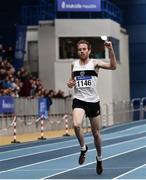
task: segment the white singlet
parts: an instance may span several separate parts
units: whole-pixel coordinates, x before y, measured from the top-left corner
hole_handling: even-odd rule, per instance
[[[98,75],[95,69],[93,59],[90,59],[88,63],[84,65],[80,65],[80,61],[78,60],[74,61],[73,64],[73,74],[75,81],[76,79],[76,84],[74,88],[74,98],[87,102],[98,102],[99,100],[99,95],[97,91],[97,87],[96,85],[97,81],[97,77]]]

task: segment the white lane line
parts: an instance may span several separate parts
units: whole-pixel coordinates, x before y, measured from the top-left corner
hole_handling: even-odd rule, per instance
[[[64,148],[69,148],[74,147],[79,145],[77,144],[72,146],[67,146],[58,148],[50,149],[52,150],[41,151],[34,153],[29,153],[25,155],[16,156],[16,157],[7,158],[0,160],[0,163],[2,161],[11,160],[19,158],[27,157],[28,156],[40,154],[54,151],[59,150],[66,149]],[[92,141],[91,143],[93,143]],[[90,144],[89,142],[88,144]]]
[[[70,142],[71,141],[72,144],[72,141],[78,141],[75,139],[71,139],[73,140],[70,140],[58,142],[53,142],[55,143],[50,142],[47,144],[41,145],[43,144],[39,145],[41,144],[31,147],[27,147],[27,146],[20,149],[15,149],[2,152],[0,152],[0,154],[5,154],[11,152],[13,152],[22,151],[20,150],[24,151],[26,149],[31,149],[29,150],[34,149],[36,149],[41,146],[41,147],[45,147],[43,148],[54,145],[56,144],[57,146],[65,143],[66,142]]]
[[[102,132],[103,132],[110,129],[115,129],[120,127],[123,128],[123,127],[127,129],[129,125],[133,124],[135,127],[143,126],[146,122],[146,119],[138,121],[136,121],[126,122],[122,124],[118,123],[120,124],[113,125],[111,128],[110,126],[103,129],[102,128]],[[142,125],[142,123],[143,123],[143,124]]]
[[[66,157],[70,157],[76,155],[78,155],[80,152],[72,154],[64,156],[63,156],[56,158],[43,161],[35,163],[34,163],[27,165],[15,168],[9,169],[10,170],[1,171],[0,174],[2,173],[9,172],[11,171],[20,169],[33,166],[36,165],[42,164],[48,162],[54,161],[66,158]],[[144,138],[139,138],[131,140],[129,140],[122,142],[117,143],[110,145],[105,146],[102,148],[108,148],[113,147],[119,145],[128,143],[129,144],[130,142],[134,142],[138,140],[145,139],[146,137],[142,137]],[[88,152],[93,151],[95,151],[95,147],[94,149],[88,150]],[[78,168],[82,166],[77,166]],[[136,149],[136,150],[141,148],[142,147]],[[124,152],[121,153],[124,154]],[[122,154],[120,153],[119,153],[120,155]],[[95,162],[94,160],[93,164]],[[127,152],[129,151],[124,151]],[[143,147],[145,147],[144,145]]]
[[[135,171],[144,167],[145,165],[146,167],[146,164],[144,164],[140,166],[129,171],[118,176],[112,179],[113,180],[115,180],[122,177]]]
[[[26,150],[24,149],[30,150],[34,150],[40,148],[45,148],[43,149],[51,148],[51,146],[55,146],[55,144],[58,148],[58,146],[62,146],[63,144],[63,147],[66,147],[65,144],[70,144],[68,143],[72,144],[75,144],[75,142],[78,146],[78,142],[76,138],[73,139],[65,141],[50,143],[42,145],[39,145],[31,147],[26,147],[19,149],[15,149],[2,152],[0,152],[0,155],[3,154],[1,155],[14,152],[20,152],[20,151],[24,152]],[[93,142],[92,137],[85,137],[86,139],[86,141]],[[41,150],[40,152],[42,152]]]
[[[96,161],[93,161],[93,162],[85,164],[86,165],[79,166],[72,168],[69,169],[58,173],[56,173],[52,175],[41,178],[40,180],[44,180],[44,179],[56,176],[70,171],[80,168],[90,165],[94,163],[96,163]],[[103,159],[103,160],[107,160],[121,155],[126,154],[130,152],[131,152],[144,148],[146,148],[146,146],[141,146],[141,147],[133,149],[120,153],[113,155]]]
[[[76,140],[75,139],[76,143],[76,144],[69,146],[65,146],[65,145],[61,147],[60,147],[58,144],[59,148],[55,148],[50,150],[40,151],[33,153],[35,152],[31,153],[28,153],[24,155],[19,155],[21,156],[17,155],[15,157],[5,158],[1,159],[0,162],[8,160],[13,160],[14,159],[21,158],[29,156],[34,155],[45,153],[53,151],[56,151],[62,149],[74,147],[78,146],[78,144]],[[127,140],[130,142],[137,140],[140,140],[144,138],[145,137],[139,137],[141,138],[136,138],[131,140]],[[122,144],[123,143],[128,141],[124,141],[125,142],[119,142],[115,144],[119,145],[117,144]],[[87,144],[92,144],[93,142],[92,140],[91,142],[87,142]],[[115,139],[119,137],[117,136],[116,136]],[[105,148],[106,148],[106,146],[102,146]],[[110,147],[110,145],[107,146]]]
[[[122,130],[110,133],[104,134],[102,136],[107,138],[106,141],[108,138],[109,136],[109,139],[111,135],[112,136],[114,137],[116,135],[117,137],[117,135],[121,137],[123,137],[131,135],[135,135],[136,133],[136,135],[146,132],[146,124],[144,125],[145,124],[137,126],[136,127],[132,127]]]
[[[137,133],[129,132],[126,134],[118,135],[118,133],[114,133],[113,136],[115,137],[110,137],[110,136],[105,138],[105,140],[103,135],[103,139],[104,141],[109,140],[114,140],[120,138],[124,138],[128,136],[128,137],[132,135],[140,135],[142,133],[146,132],[146,129],[143,130],[141,130],[141,131]]]
[[[143,125],[134,126],[136,127],[131,127],[118,131],[109,133],[109,134],[118,133],[124,133],[128,131],[128,132],[132,130],[136,130],[137,132],[137,129],[141,129],[141,128],[145,129],[146,128],[146,124],[141,124]],[[120,127],[120,126],[119,125],[119,127]],[[112,127],[111,126],[111,128],[112,128]]]
[[[60,142],[56,142],[52,144],[47,144],[39,146],[24,148],[19,149],[5,152],[0,153],[0,157],[2,155],[0,162],[5,160],[9,160],[18,158],[25,157],[31,155],[35,155],[41,153],[49,152],[54,150],[58,150],[64,148],[73,147],[78,146],[78,143],[76,139],[74,139],[72,140]],[[128,132],[128,134],[120,135],[116,135],[117,133],[121,133],[121,131],[119,132],[106,135],[102,135],[102,137],[103,141],[107,140],[111,140],[112,138],[112,140],[122,137],[128,136],[133,134],[133,131],[132,133]],[[92,142],[92,137],[86,137],[85,140],[87,144],[93,143]],[[43,151],[42,152],[42,148],[47,149],[51,148],[51,146],[53,146],[56,145],[60,147],[60,146],[62,147],[60,148],[54,148],[49,150]],[[136,135],[142,134],[140,133],[144,132],[146,132],[145,128],[144,127],[144,131],[141,128],[141,131]],[[23,150],[26,149],[28,150],[26,151],[33,150],[34,150],[34,152],[28,153],[25,151]],[[71,145],[65,145],[65,144],[69,144],[71,141],[71,144],[77,143],[75,144],[77,145],[71,146],[73,145],[69,146]],[[26,153],[24,155],[22,154],[23,155],[18,155],[22,150],[22,153]],[[5,154],[7,155],[12,157],[8,157],[4,158],[4,154]],[[122,134],[123,133],[128,130],[126,129],[127,130],[122,130]],[[18,152],[16,154],[12,154],[14,152]],[[37,149],[37,150],[34,149],[38,148]],[[8,154],[10,152],[11,154]],[[62,146],[60,145],[64,145]]]
[[[103,136],[103,140],[107,140],[119,138],[119,137],[128,136],[134,134],[135,136],[135,133],[133,132],[134,129],[140,128],[140,130],[137,134],[136,132],[137,135],[143,133],[141,132],[146,132],[146,127],[145,129],[144,125],[138,125],[140,126],[133,127],[119,131],[106,134],[101,135]],[[74,140],[74,142],[78,142],[77,141],[76,139],[72,139],[70,140],[65,141],[50,143],[52,144],[39,145],[31,147],[24,147],[20,149],[15,149],[2,152],[0,152],[0,156],[1,154],[5,154],[11,152],[11,153],[13,152],[17,152],[22,150],[23,152],[26,148],[28,151],[28,149],[32,150],[30,149],[36,149],[41,146],[41,147],[48,148],[46,147],[54,145],[56,144],[58,146],[65,143],[65,142],[69,143],[70,141],[72,145]],[[89,138],[89,140],[91,139],[92,141],[92,137],[85,137],[87,141]],[[120,134],[123,133],[123,135],[118,135],[115,137],[116,134]],[[128,132],[127,136],[125,133],[125,132]],[[131,133],[128,131],[132,131],[132,132]],[[141,129],[142,127],[143,129],[143,130]]]

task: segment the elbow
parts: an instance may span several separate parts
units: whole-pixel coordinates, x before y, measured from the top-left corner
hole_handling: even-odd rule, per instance
[[[115,65],[111,67],[112,70],[116,70],[117,66]]]

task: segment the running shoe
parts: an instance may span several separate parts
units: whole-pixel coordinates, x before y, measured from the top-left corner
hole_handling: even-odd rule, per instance
[[[97,162],[96,167],[96,171],[98,175],[101,175],[103,171],[102,161],[98,161],[97,156],[96,158]]]
[[[86,150],[83,151],[82,149],[79,157],[79,164],[82,165],[85,161],[86,154],[88,150],[88,146],[86,144]]]

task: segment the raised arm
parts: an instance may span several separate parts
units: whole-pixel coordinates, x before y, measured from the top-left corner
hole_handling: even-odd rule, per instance
[[[95,67],[100,68],[112,70],[115,70],[116,68],[117,62],[116,64],[116,59],[113,47],[111,42],[110,41],[106,41],[104,44],[107,49],[108,47],[109,52],[109,56],[110,60],[109,62],[105,62],[101,60],[96,61],[95,63]]]

